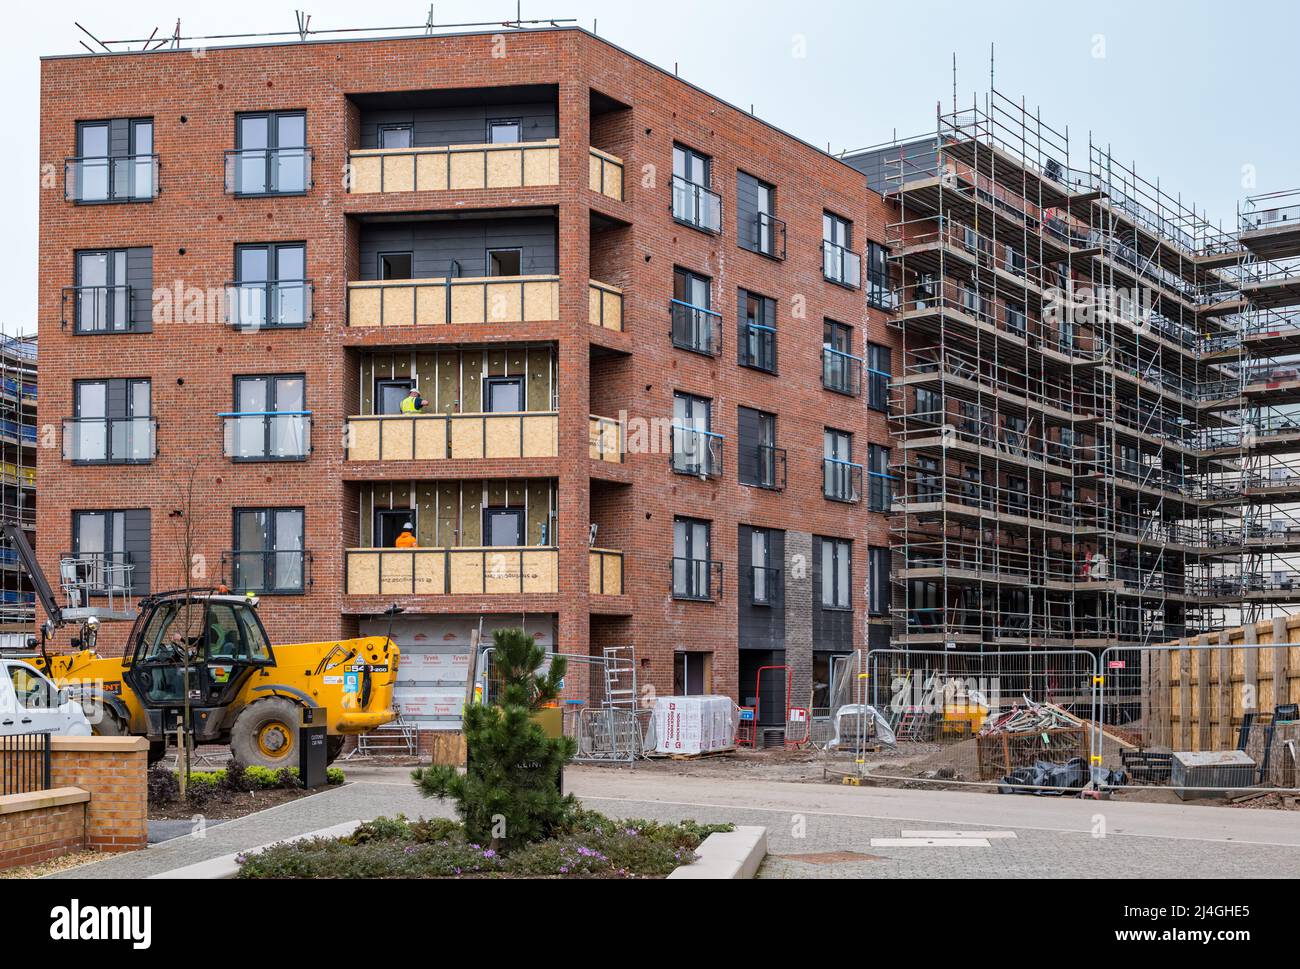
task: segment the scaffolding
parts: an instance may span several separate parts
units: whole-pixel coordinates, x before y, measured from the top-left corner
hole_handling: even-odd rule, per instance
[[[1300,510],[1300,437],[1300,191],[1248,199],[1232,232],[1222,229],[1089,139],[1085,150],[1073,148],[1069,134],[992,88],[968,108],[938,111],[936,132],[847,155],[894,209],[886,240],[903,359],[891,382],[894,644],[918,649],[1137,648],[1252,621],[1300,606]]]
[[[0,336],[0,523],[20,526],[28,533],[29,541],[34,544],[35,515],[37,366],[35,336]],[[35,594],[29,577],[23,569],[15,549],[5,540],[0,543],[0,645],[15,645],[21,648],[34,628]]]

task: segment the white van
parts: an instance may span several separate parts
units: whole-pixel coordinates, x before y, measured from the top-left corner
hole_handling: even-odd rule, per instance
[[[30,665],[20,661],[0,659],[0,736],[30,733],[47,733],[59,736],[91,736],[92,729],[80,703],[56,687],[54,683]]]

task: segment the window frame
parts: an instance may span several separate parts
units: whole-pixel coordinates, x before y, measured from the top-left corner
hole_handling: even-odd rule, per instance
[[[843,612],[853,612],[852,540],[824,536],[820,536],[821,588],[820,602],[822,611]],[[831,559],[833,574],[828,582],[825,565],[826,559],[826,549],[831,548]],[[845,571],[844,582],[840,583],[840,567],[842,563]],[[843,590],[848,600],[841,604],[839,594]],[[830,597],[832,601],[828,602],[828,589],[832,591]]]
[[[232,508],[232,536],[231,551],[234,556],[257,553],[262,557],[262,569],[263,587],[255,590],[240,586],[234,580],[234,569],[236,560],[232,558],[232,570],[230,587],[238,591],[251,591],[258,595],[290,596],[306,595],[312,582],[308,573],[309,553],[306,549],[306,506],[284,506],[236,506]],[[265,581],[275,573],[275,558],[278,554],[296,552],[301,556],[299,573],[301,584],[299,588],[275,586]],[[245,514],[267,514],[267,527],[264,531],[265,539],[262,547],[257,549],[246,549],[241,546],[240,517]],[[295,513],[299,516],[300,530],[298,537],[298,549],[278,548],[279,513]]]

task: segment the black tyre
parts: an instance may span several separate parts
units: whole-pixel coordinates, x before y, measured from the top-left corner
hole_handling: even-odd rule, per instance
[[[127,736],[129,732],[129,727],[116,712],[113,708],[100,700],[93,697],[82,699],[81,704],[83,711],[91,725],[93,735],[98,736],[112,737]]]
[[[168,746],[165,740],[150,741],[147,757],[147,764],[151,767],[161,761],[167,754],[168,750]]]
[[[327,737],[326,750],[326,756],[327,764],[331,764],[339,757],[342,752],[346,738],[344,735],[332,735]]]
[[[261,766],[276,769],[296,767],[298,762],[300,707],[292,701],[277,696],[252,703],[238,715],[231,732],[230,746],[232,756],[245,766]]]

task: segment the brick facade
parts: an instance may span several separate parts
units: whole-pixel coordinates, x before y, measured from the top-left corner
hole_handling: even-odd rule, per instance
[[[559,649],[582,654],[629,641],[638,651],[641,681],[662,694],[672,691],[675,651],[712,653],[712,691],[737,696],[737,528],[743,524],[853,540],[853,646],[867,643],[867,547],[888,545],[888,517],[822,496],[823,430],[828,426],[853,433],[853,461],[866,464],[868,442],[888,443],[886,420],[861,397],[834,394],[821,386],[823,319],[853,326],[852,353],[865,357],[867,343],[892,344],[885,315],[868,309],[864,290],[837,286],[822,277],[822,211],[852,220],[854,251],[885,239],[886,206],[850,167],[581,30],[559,29],[509,34],[280,45],[130,55],[50,58],[42,62],[41,157],[55,174],[74,152],[77,120],[152,116],[162,190],[147,204],[86,206],[67,202],[58,176],[42,190],[40,255],[41,427],[38,556],[49,575],[70,546],[73,509],[150,508],[154,590],[183,585],[175,512],[190,467],[197,461],[197,548],[214,583],[222,551],[231,548],[231,509],[243,506],[302,506],[313,581],[305,596],[264,597],[261,612],[275,642],[354,636],[359,617],[379,613],[395,600],[412,613],[472,615],[530,612],[555,615]],[[550,478],[558,483],[559,592],[540,596],[345,596],[343,550],[359,541],[358,488],[372,480]],[[345,419],[358,411],[357,356],[371,348],[506,343],[551,343],[558,357],[559,453],[555,459],[349,465],[343,447]],[[540,210],[558,218],[559,321],[432,327],[419,333],[347,328],[346,282],[357,277],[359,221],[390,213]],[[356,95],[508,86],[553,87],[559,111],[559,185],[524,188],[359,195],[346,193],[342,176],[362,124]],[[232,248],[239,243],[305,240],[316,315],[306,329],[241,334],[218,322],[156,322],[151,333],[79,336],[61,325],[61,291],[73,282],[73,252],[94,247],[152,246],[155,287],[219,287],[232,277]],[[76,468],[60,459],[59,421],[72,415],[72,380],[89,377],[151,377],[159,455],[151,465]],[[230,411],[232,374],[305,372],[314,450],[303,463],[237,464],[222,456],[221,412]],[[712,398],[713,430],[726,436],[723,476],[709,482],[672,473],[665,453],[630,454],[625,465],[601,465],[588,457],[588,415],[668,418],[676,390]],[[233,148],[236,112],[305,108],[315,183],[304,197],[236,198],[223,192],[223,152]],[[673,518],[679,514],[713,521],[713,557],[724,563],[721,601],[684,603],[670,596]],[[674,349],[668,336],[674,265],[711,277],[714,306],[722,312],[722,354],[712,358]],[[713,235],[676,223],[669,214],[674,142],[713,158],[713,187],[722,197],[722,233]],[[777,413],[777,445],[788,450],[788,485],[782,493],[747,487],[737,482],[737,407]],[[776,185],[776,215],[788,224],[787,259],[776,261],[737,246],[737,170]],[[779,377],[737,366],[737,291],[742,287],[776,299]],[[625,595],[595,597],[588,591],[587,531],[598,523],[598,545],[625,553]],[[624,289],[623,332],[588,325],[588,279]],[[625,164],[625,199],[613,200],[588,188],[589,147],[619,156]],[[810,689],[803,656],[795,697]],[[121,628],[101,633],[105,645],[121,642]]]

